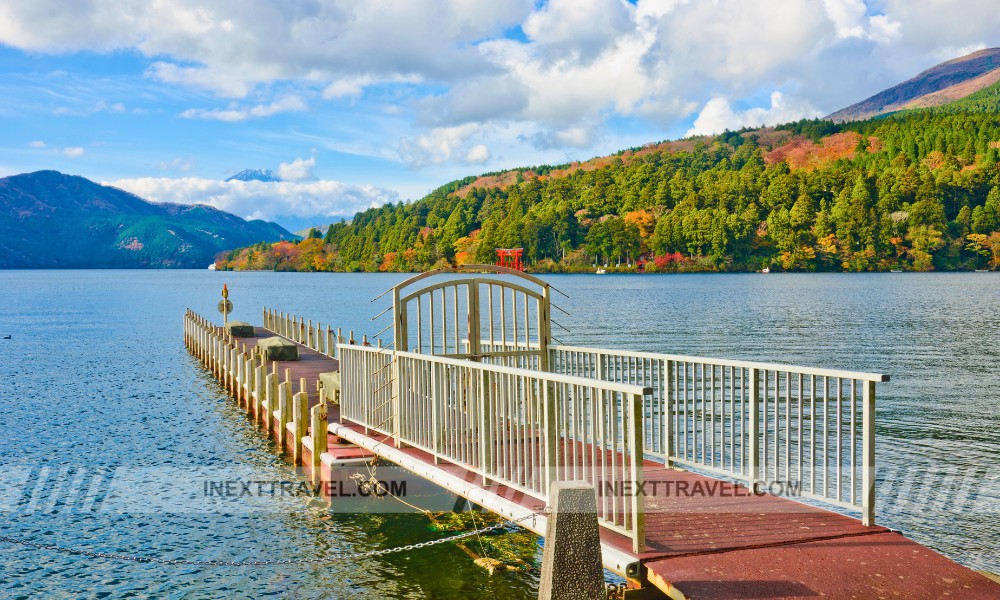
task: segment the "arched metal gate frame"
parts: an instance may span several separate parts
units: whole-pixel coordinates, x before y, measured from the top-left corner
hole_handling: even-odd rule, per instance
[[[424,272],[406,280],[391,288],[394,331],[394,348],[399,350],[545,371],[549,371],[549,347],[551,343],[551,286],[543,280],[516,270],[493,265],[464,265]],[[449,274],[463,275],[421,287],[415,286],[426,279]],[[502,279],[494,275],[505,275],[514,277]]]

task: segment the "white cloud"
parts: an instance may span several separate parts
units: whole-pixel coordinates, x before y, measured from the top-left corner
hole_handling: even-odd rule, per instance
[[[84,148],[80,147],[64,147],[61,151],[63,155],[73,158],[77,157],[82,156],[85,152]]]
[[[175,158],[169,161],[161,161],[158,165],[158,169],[166,171],[169,170],[185,173],[190,171],[196,166],[196,160],[192,158]]]
[[[587,63],[615,44],[617,40],[634,29],[628,4],[620,0],[550,0],[527,18],[522,27],[526,35],[533,41],[557,57],[572,56]]]
[[[322,90],[322,98],[327,99],[333,99],[354,97],[358,96],[369,86],[377,84],[398,83],[413,84],[421,83],[423,79],[418,75],[402,75],[397,74],[377,78],[369,75],[341,78],[334,81]]]
[[[475,54],[474,42],[500,35],[509,27],[520,24],[532,9],[532,0],[494,0],[488,3],[469,0],[413,0],[403,3],[390,0],[331,0],[326,2],[249,0],[234,4],[223,0],[160,0],[153,2],[66,2],[59,0],[0,3],[0,43],[30,51],[52,52],[133,49],[156,60],[148,75],[162,81],[206,89],[227,97],[243,98],[259,85],[288,80],[334,81],[367,75],[373,81],[415,76],[448,81],[488,66]]]
[[[47,147],[45,142],[40,140],[35,140],[37,141],[32,141],[27,144],[28,147],[33,148],[43,148]]]
[[[425,134],[412,138],[405,137],[400,141],[399,150],[399,155],[406,164],[415,167],[420,167],[448,162],[455,158],[463,157],[467,160],[471,152],[471,148],[466,142],[475,135],[482,133],[483,128],[475,123],[455,126],[434,128]],[[467,148],[463,153],[463,148]]]
[[[156,202],[170,202],[184,204],[206,204],[248,219],[273,220],[280,217],[320,218],[346,215],[399,200],[397,192],[368,185],[352,185],[336,181],[324,180],[306,183],[289,182],[225,181],[197,178],[139,178],[114,181],[106,183]]]
[[[183,118],[195,118],[210,119],[228,122],[238,122],[253,118],[262,118],[285,112],[306,110],[308,106],[303,99],[297,96],[287,96],[266,105],[258,105],[247,107],[239,107],[233,106],[226,109],[189,109],[184,111],[179,115]]]
[[[146,71],[146,75],[154,79],[167,83],[210,90],[223,97],[234,98],[241,98],[250,93],[254,86],[254,82],[238,73],[233,74],[203,67],[182,67],[175,64],[160,61],[152,64]]]
[[[91,106],[83,107],[74,107],[60,106],[53,109],[52,114],[59,116],[89,116],[103,112],[116,113],[122,113],[128,111],[123,103],[119,102],[111,104],[102,100]]]
[[[727,129],[736,130],[745,127],[756,127],[769,124],[773,125],[817,116],[818,110],[803,102],[789,102],[779,90],[771,93],[771,107],[756,107],[736,112],[725,98],[717,97],[708,101],[696,119],[693,126],[686,135],[703,135],[720,133]]]
[[[289,163],[281,163],[278,168],[278,177],[285,180],[296,182],[313,178],[313,171],[316,165],[315,156],[308,159],[297,158]]]
[[[621,118],[643,121],[653,140],[683,129],[696,114],[695,132],[789,116],[833,111],[905,79],[965,48],[999,45],[1000,15],[994,0],[967,0],[958,7],[941,0],[575,0],[410,0],[402,3],[389,0],[289,0],[277,4],[268,0],[174,0],[66,3],[62,0],[0,1],[0,44],[30,52],[127,51],[146,57],[148,79],[173,86],[208,91],[235,103],[184,109],[180,116],[236,122],[288,112],[346,105],[370,93],[388,122],[414,128],[405,136],[387,125],[372,146],[397,147],[406,164],[417,167],[492,161],[499,152],[516,155],[497,141],[516,130],[519,143],[552,152],[595,147]],[[761,89],[787,92],[769,107],[735,110]],[[125,105],[108,103],[98,110],[123,113]],[[525,37],[504,35],[519,26]],[[380,86],[401,86],[383,95]],[[66,114],[86,114],[56,107]]]
[[[482,164],[488,161],[490,157],[489,149],[483,144],[478,144],[469,149],[469,150],[465,157],[465,162],[469,164]]]
[[[862,24],[867,8],[863,0],[823,0],[826,13],[835,25],[838,38],[862,37],[865,33]]]
[[[572,127],[561,130],[555,130],[539,132],[530,138],[531,143],[536,147],[542,149],[553,149],[569,147],[578,148],[586,148],[592,146],[595,131],[597,130],[597,125],[585,126]]]
[[[900,38],[901,34],[901,23],[892,19],[886,15],[874,15],[869,18],[869,37],[876,42],[882,44],[889,44]],[[961,55],[954,55],[948,58],[950,58]]]

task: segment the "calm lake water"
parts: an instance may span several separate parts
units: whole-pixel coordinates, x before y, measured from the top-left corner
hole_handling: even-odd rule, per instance
[[[50,544],[170,558],[221,560],[324,557],[339,552],[387,548],[441,537],[422,516],[394,514],[340,515],[304,498],[275,498],[254,510],[155,510],[102,497],[117,472],[150,473],[138,495],[156,496],[157,478],[179,470],[239,468],[264,481],[282,477],[284,462],[182,346],[181,319],[186,307],[212,318],[223,281],[229,284],[236,318],[259,323],[264,304],[358,332],[373,333],[382,328],[369,321],[385,305],[368,301],[404,277],[399,275],[235,273],[180,271],[0,271],[0,338],[0,383],[0,480],[0,526],[4,535]],[[877,411],[878,521],[976,569],[1000,571],[1000,477],[994,464],[1000,455],[1000,369],[1000,274],[906,274],[591,276],[552,276],[546,278],[570,297],[557,300],[570,314],[556,318],[571,332],[555,331],[561,342],[890,373],[893,381],[880,385]],[[406,553],[326,566],[214,567],[149,566],[26,550],[0,542],[0,597],[159,597],[192,598],[231,596],[311,598],[521,598],[535,596],[540,552],[531,538],[526,557],[537,568],[489,576],[452,543]]]

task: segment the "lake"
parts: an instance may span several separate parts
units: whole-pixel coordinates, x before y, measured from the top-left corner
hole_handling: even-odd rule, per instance
[[[174,474],[237,468],[263,481],[285,478],[284,461],[183,346],[180,328],[185,307],[214,319],[223,281],[229,285],[234,318],[259,323],[264,305],[368,335],[385,326],[371,321],[386,302],[368,302],[406,276],[394,274],[227,273],[203,271],[0,271],[0,338],[0,382],[0,471],[0,518],[4,535],[49,544],[128,554],[204,560],[307,558],[393,547],[442,537],[423,516],[380,511],[365,515],[341,515],[303,497],[283,497],[253,504],[200,510],[163,508],[156,495]],[[566,329],[553,332],[564,343],[820,366],[891,374],[893,381],[880,385],[877,405],[878,521],[971,567],[1000,572],[1000,478],[994,465],[1000,453],[1000,416],[996,391],[1000,381],[1000,273],[885,274],[556,275],[544,277],[569,297],[554,300],[570,314],[555,317]],[[0,596],[209,598],[223,596],[398,598],[530,597],[536,594],[540,547],[536,537],[514,544],[528,567],[490,577],[453,543],[353,562],[300,566],[216,567],[152,566],[29,550],[0,542]],[[143,484],[124,501],[110,483],[130,480]]]

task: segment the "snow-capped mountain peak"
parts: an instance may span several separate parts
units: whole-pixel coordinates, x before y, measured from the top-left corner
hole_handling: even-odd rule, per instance
[[[279,182],[283,180],[276,176],[271,170],[262,168],[260,169],[246,169],[226,179],[225,181],[232,181],[234,180],[241,181]]]

